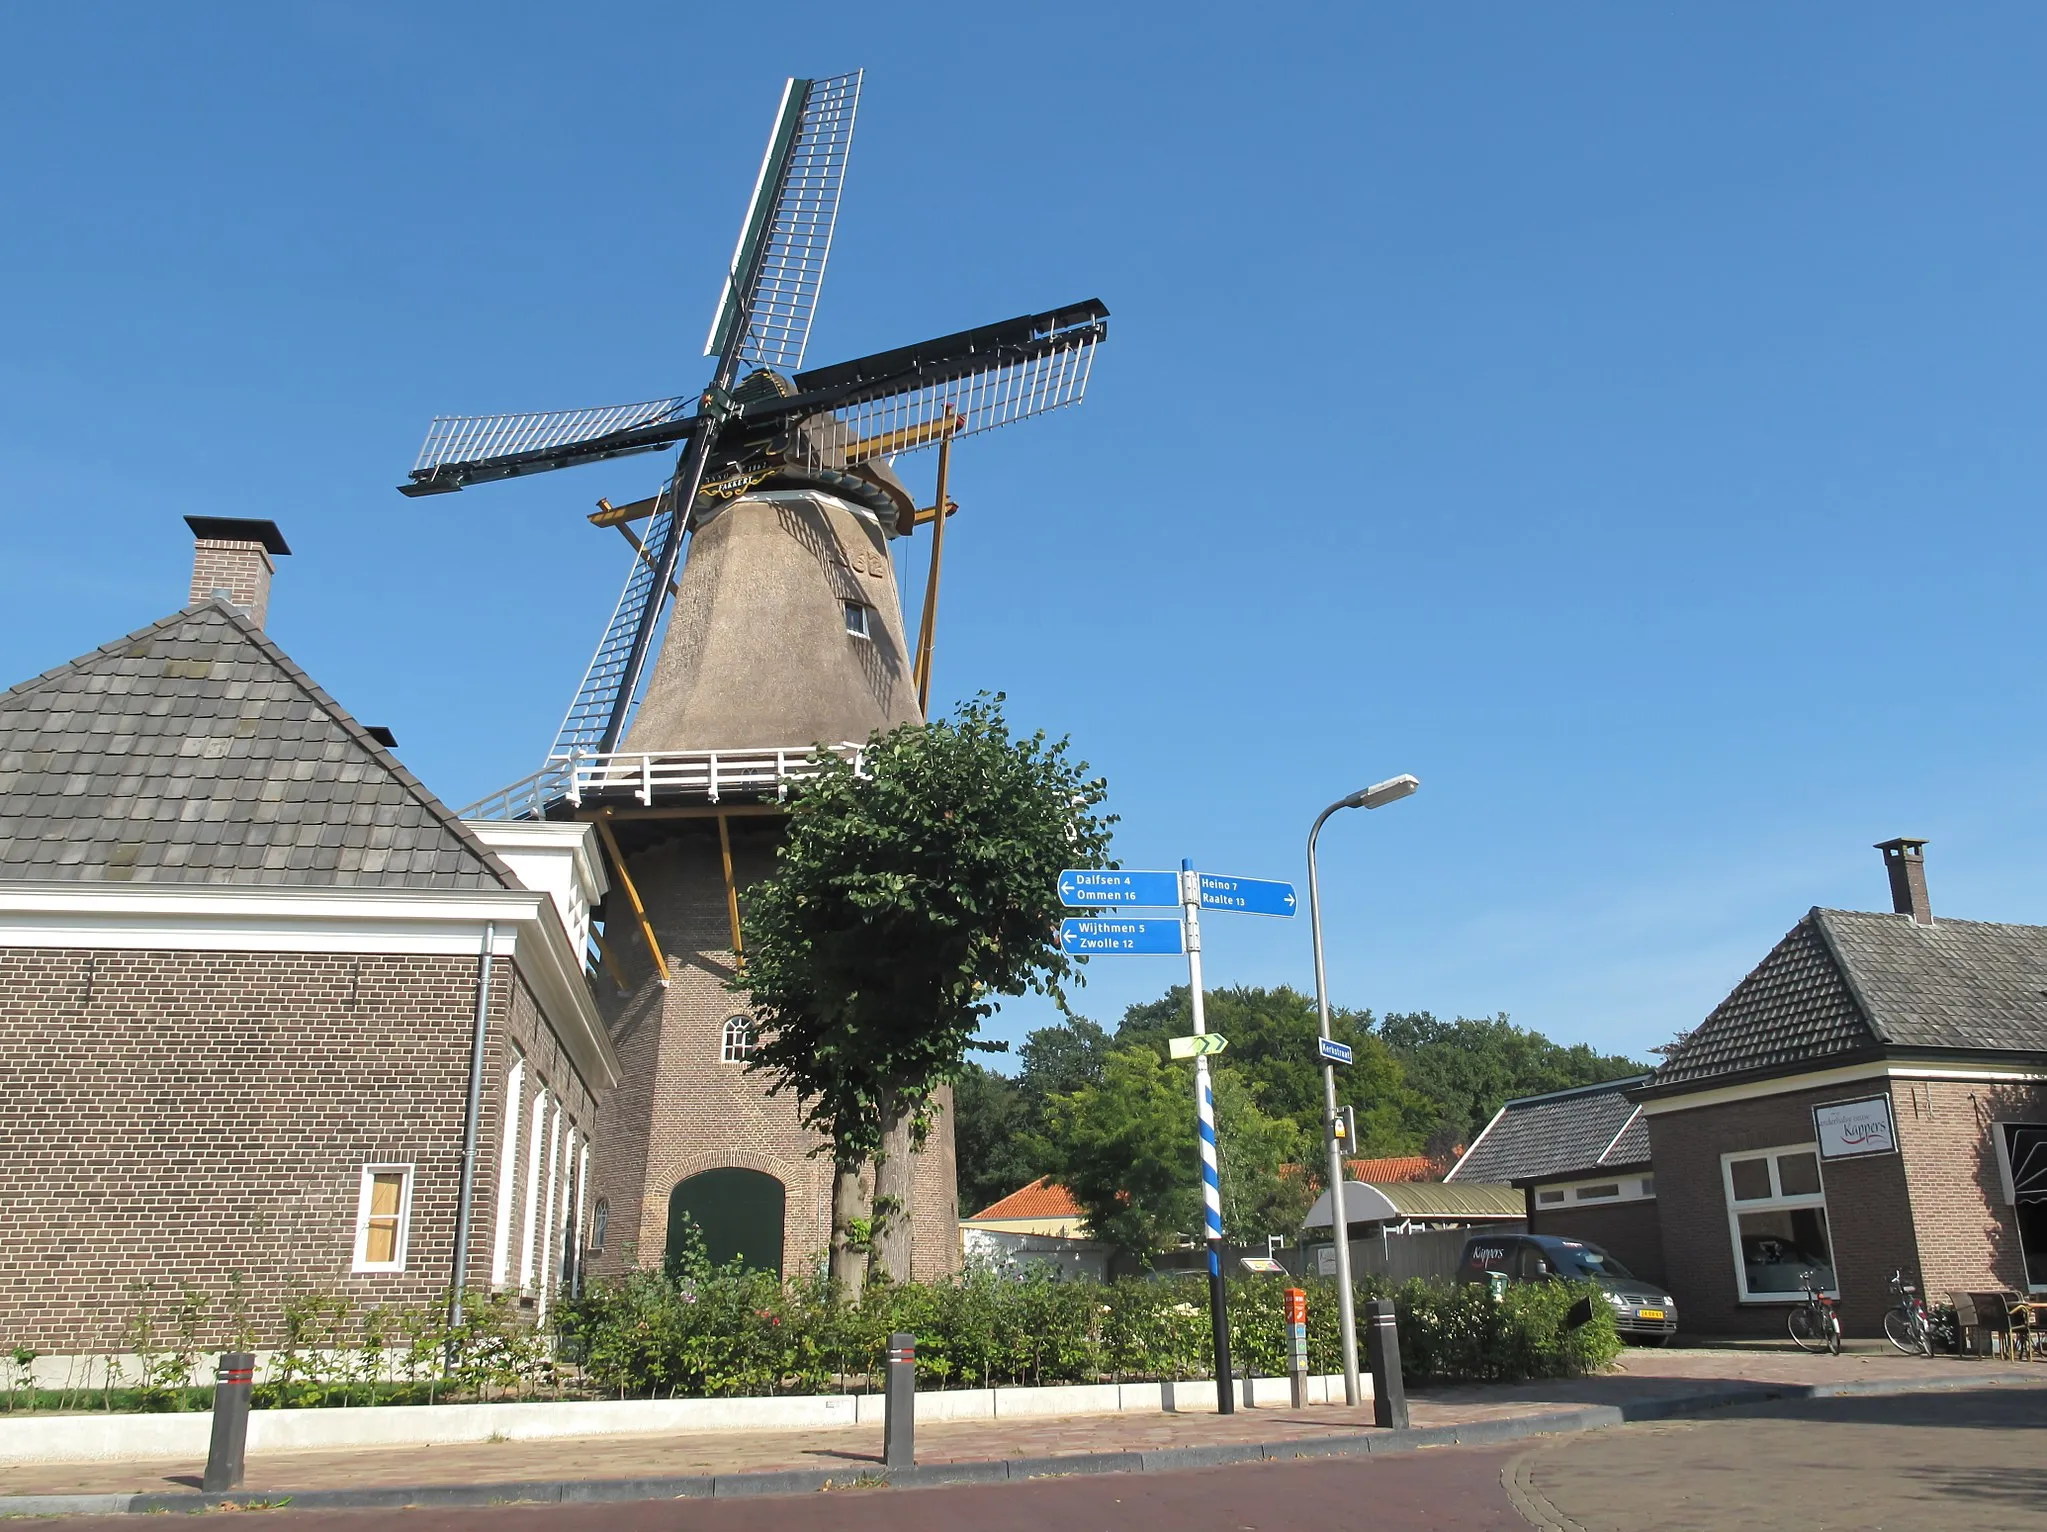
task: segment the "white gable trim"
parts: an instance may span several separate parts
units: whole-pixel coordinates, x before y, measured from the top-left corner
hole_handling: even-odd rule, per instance
[[[531,986],[546,1018],[588,1085],[600,1094],[619,1083],[619,1065],[551,896],[523,889],[449,890],[254,887],[235,885],[0,882],[0,948],[274,952],[477,957],[487,928],[495,925],[493,956],[512,960]]]
[[[1874,1063],[1783,1076],[1643,1102],[1640,1110],[1650,1117],[1717,1105],[1871,1080],[1945,1080],[1969,1082],[2047,1082],[2047,1069],[2021,1070],[1994,1067],[1928,1066],[1893,1063]]]

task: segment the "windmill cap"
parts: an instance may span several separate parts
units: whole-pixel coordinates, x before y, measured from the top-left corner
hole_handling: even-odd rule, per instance
[[[289,555],[291,551],[276,523],[270,520],[195,516],[188,515],[183,518],[196,539],[207,541],[258,543],[271,555]]]

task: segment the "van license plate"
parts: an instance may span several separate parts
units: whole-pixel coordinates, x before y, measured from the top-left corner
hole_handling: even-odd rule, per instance
[[[1647,1320],[1662,1320],[1666,1317],[1664,1310],[1646,1308],[1638,1310],[1639,1318]]]

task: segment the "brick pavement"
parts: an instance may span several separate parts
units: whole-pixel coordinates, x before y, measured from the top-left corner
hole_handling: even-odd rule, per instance
[[[257,1492],[353,1487],[504,1482],[510,1480],[638,1478],[793,1468],[861,1470],[880,1463],[880,1429],[870,1426],[766,1433],[726,1431],[654,1436],[620,1436],[456,1445],[263,1453],[251,1456],[245,1489]],[[1629,1352],[1615,1370],[1597,1377],[1495,1386],[1458,1386],[1413,1395],[1414,1425],[1444,1425],[1535,1413],[1565,1405],[1609,1404],[1714,1391],[1736,1383],[1831,1384],[2036,1373],[2047,1384],[2047,1368],[1990,1361],[1906,1358],[1893,1353],[1853,1353],[1834,1358],[1792,1352],[1696,1350]],[[1232,1415],[1107,1415],[1040,1420],[932,1423],[917,1431],[919,1462],[939,1463],[1298,1439],[1372,1430],[1370,1411],[1331,1406],[1301,1410],[1262,1408]],[[123,1463],[29,1464],[0,1466],[0,1495],[164,1492],[196,1488],[200,1462],[161,1459]]]

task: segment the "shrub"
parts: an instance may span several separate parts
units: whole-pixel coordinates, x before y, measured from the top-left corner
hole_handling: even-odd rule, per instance
[[[887,1335],[898,1330],[916,1335],[919,1382],[924,1387],[977,1387],[1191,1378],[1209,1374],[1210,1321],[1206,1283],[1196,1280],[1065,1282],[1037,1272],[1014,1279],[975,1269],[948,1283],[871,1284],[858,1305],[840,1305],[824,1280],[779,1282],[769,1274],[695,1265],[593,1282],[584,1297],[564,1302],[558,1312],[565,1353],[581,1363],[593,1385],[619,1397],[721,1395],[861,1389],[878,1385]],[[1416,1381],[1497,1381],[1574,1375],[1607,1365],[1621,1349],[1609,1308],[1588,1285],[1561,1283],[1518,1286],[1496,1301],[1485,1288],[1413,1281],[1391,1289],[1369,1277],[1359,1284],[1359,1299],[1390,1296],[1395,1303],[1406,1376]],[[1281,1282],[1256,1277],[1228,1283],[1233,1363],[1242,1372],[1281,1376],[1289,1365]],[[1331,1373],[1341,1366],[1334,1284],[1309,1279],[1310,1369]],[[1573,1307],[1590,1297],[1591,1320],[1569,1325]]]

